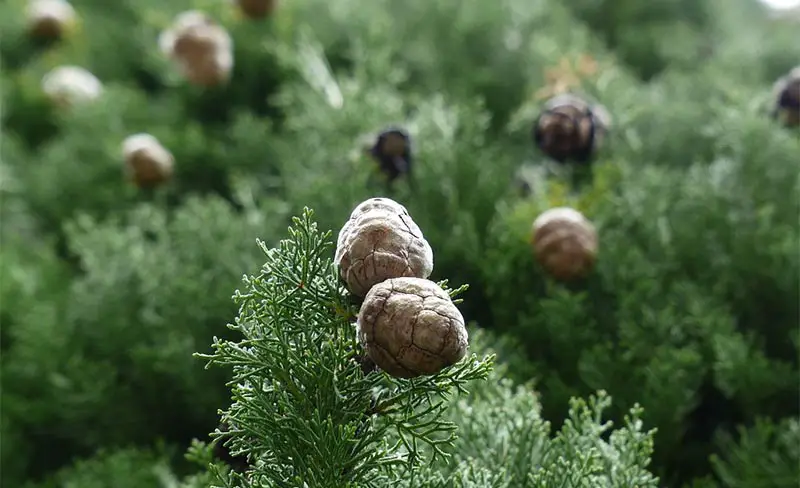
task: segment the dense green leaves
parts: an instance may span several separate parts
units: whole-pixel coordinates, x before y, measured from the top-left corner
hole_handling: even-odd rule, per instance
[[[234,297],[241,310],[232,329],[241,333],[243,340],[237,342],[214,339],[214,354],[202,356],[211,364],[233,368],[232,390],[233,404],[221,417],[231,428],[225,437],[233,454],[246,455],[252,466],[245,477],[231,476],[232,486],[248,486],[256,478],[267,486],[304,485],[322,487],[383,486],[405,470],[412,470],[422,463],[418,444],[430,447],[433,461],[446,453],[441,449],[454,441],[454,425],[440,418],[451,389],[463,389],[464,382],[486,377],[491,365],[491,356],[480,360],[474,355],[432,377],[399,381],[381,373],[363,374],[354,326],[349,319],[357,313],[348,302],[333,263],[331,233],[319,231],[308,209],[295,218],[287,239],[283,239],[275,249],[259,243],[266,260],[259,275],[244,277],[244,287]]]
[[[81,274],[63,290],[39,284],[35,295],[26,299],[24,283],[6,293],[23,292],[22,303],[30,308],[8,307],[13,319],[2,324],[12,347],[4,357],[4,414],[44,460],[41,464],[60,463],[72,452],[91,452],[97,445],[152,441],[157,436],[186,441],[200,429],[214,428],[214,409],[225,405],[224,375],[204,373],[201,365],[190,355],[205,348],[210,335],[221,333],[234,307],[229,297],[244,268],[258,262],[257,253],[250,251],[257,236],[266,236],[284,220],[280,206],[265,204],[238,214],[221,198],[194,199],[169,216],[155,206],[143,206],[127,216],[127,222],[111,221],[102,224],[87,217],[76,220],[68,229],[70,245],[77,255]],[[64,443],[60,449],[53,449],[54,438]],[[29,271],[28,280],[37,278]],[[12,250],[4,246],[4,254]]]
[[[770,118],[772,81],[797,63],[796,23],[771,20],[755,1],[581,1],[568,4],[551,0],[281,2],[275,17],[258,22],[240,16],[231,1],[73,0],[82,22],[64,42],[41,46],[26,38],[22,0],[0,4],[0,39],[2,114],[0,294],[3,406],[1,413],[3,485],[42,480],[48,486],[205,486],[231,479],[224,465],[204,472],[212,457],[198,445],[200,475],[184,479],[184,466],[147,452],[162,439],[181,453],[193,437],[205,442],[222,416],[236,424],[231,446],[261,460],[237,486],[289,486],[298,475],[310,486],[370,486],[491,487],[611,486],[783,487],[796,475],[800,270],[798,138]],[[337,231],[358,201],[385,194],[406,205],[435,251],[434,279],[471,284],[460,307],[467,320],[500,335],[491,341],[505,367],[440,405],[423,421],[402,410],[374,422],[361,444],[354,440],[373,388],[385,388],[407,405],[445,387],[437,381],[406,383],[360,376],[353,330],[329,305],[347,310],[329,263],[331,251],[307,221],[286,237],[288,218],[312,207],[318,228]],[[611,137],[582,185],[531,147],[531,123],[559,80],[605,105],[613,117]],[[189,8],[204,9],[231,32],[236,60],[230,85],[206,89],[186,85],[158,51],[157,36],[178,13]],[[595,222],[600,235],[600,256],[595,270],[585,281],[566,286],[552,282],[536,264],[529,242],[532,220],[554,205],[574,205]],[[151,132],[176,156],[175,178],[153,192],[139,191],[125,180],[120,143],[135,132]],[[83,65],[105,83],[100,101],[71,110],[56,110],[40,92],[41,75],[61,64]],[[389,189],[362,148],[378,131],[396,123],[411,132],[414,173]],[[452,456],[428,465],[380,465],[399,452],[432,455],[431,446],[404,446],[396,430],[415,440],[431,424],[443,430],[426,438]],[[237,297],[241,319],[229,330],[237,305],[231,299],[240,277],[267,260],[266,275],[254,274]],[[192,352],[209,354],[213,336],[218,338],[215,361],[234,367],[205,370]],[[511,183],[519,166],[527,166],[532,195],[522,199]],[[307,388],[313,395],[245,387],[271,383]],[[580,63],[587,68],[574,79],[563,67]],[[474,334],[473,352],[484,353],[482,334]],[[316,279],[297,289],[298,275]]]
[[[35,485],[36,488],[103,488],[111,485],[123,488],[161,488],[165,486],[174,486],[177,480],[170,470],[166,457],[152,452],[127,448],[112,451],[101,451],[91,458],[79,461],[72,466],[60,471],[45,482]]]
[[[800,475],[800,467],[797,462],[800,452],[800,426],[795,418],[778,423],[758,419],[753,427],[738,429],[738,444],[728,435],[721,436],[719,442],[723,448],[723,454],[712,459],[715,470],[725,485],[737,488],[749,486],[784,487],[794,486]]]

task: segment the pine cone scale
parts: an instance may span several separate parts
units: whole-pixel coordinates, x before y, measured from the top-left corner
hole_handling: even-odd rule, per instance
[[[432,250],[419,229],[410,217],[405,207],[391,200],[383,198],[376,198],[365,201],[355,208],[347,222],[341,229],[337,243],[335,262],[339,267],[341,276],[353,295],[364,297],[372,286],[387,279],[405,276],[413,276],[425,278],[432,272],[433,264]]]
[[[429,280],[409,277],[391,279],[374,286],[366,296],[357,323],[360,341],[377,366],[392,376],[405,378],[435,374],[462,359],[466,353],[468,337],[463,318],[445,291]]]

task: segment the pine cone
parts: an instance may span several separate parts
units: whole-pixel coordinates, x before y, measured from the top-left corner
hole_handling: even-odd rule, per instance
[[[791,70],[788,74],[776,81],[773,88],[774,110],[774,116],[784,125],[788,127],[795,127],[800,126],[800,65]]]
[[[409,135],[405,131],[395,128],[384,130],[380,133],[375,143],[370,150],[370,153],[377,162],[381,171],[386,175],[390,183],[394,181],[400,176],[410,174],[412,162],[411,147],[411,143]]]
[[[277,0],[236,0],[236,3],[240,10],[248,17],[252,19],[260,19],[268,16],[272,14],[276,6]]]
[[[558,207],[547,210],[534,220],[532,242],[537,260],[544,269],[553,277],[558,280],[567,281],[581,277],[590,271],[594,267],[598,245],[598,240],[595,228],[581,213],[571,208],[563,207]]]
[[[205,57],[192,63],[186,63],[182,65],[182,70],[185,78],[191,83],[198,86],[204,86],[208,87],[222,85],[229,81],[232,68],[232,56],[224,52],[218,52],[213,56]]]
[[[44,39],[53,40],[62,38],[75,24],[76,20],[76,13],[72,5],[65,0],[34,0],[29,2],[27,10],[28,24],[28,30],[31,36],[40,39]]]
[[[81,103],[93,101],[102,95],[103,89],[101,82],[91,73],[83,68],[75,66],[61,66],[50,71],[42,78],[42,89],[51,102],[62,107],[69,107]]]
[[[173,156],[154,136],[144,133],[128,136],[123,143],[123,156],[129,176],[136,185],[141,188],[148,188],[156,186],[168,180],[173,175],[174,160]]]
[[[230,36],[225,29],[204,13],[197,11],[188,11],[177,16],[171,28],[163,32],[159,39],[159,44],[163,53],[176,63],[184,77],[191,83],[202,86],[213,86],[228,82],[233,66],[233,44]]]
[[[536,145],[546,154],[559,163],[570,161],[581,163],[588,163],[594,158],[604,139],[610,124],[610,117],[607,111],[600,105],[593,106],[581,98],[566,93],[552,98],[545,104],[544,110],[537,119],[533,131],[533,138]]]
[[[372,287],[367,295],[360,311],[357,324],[359,340],[369,356],[380,369],[397,378],[411,378],[423,375],[433,375],[461,360],[466,354],[468,346],[468,336],[463,317],[446,292],[434,282],[422,278],[403,277],[387,280]]]
[[[388,198],[372,198],[361,203],[353,211],[349,219],[339,233],[334,263],[340,268],[341,276],[351,293],[363,298],[371,287],[389,278],[408,277],[428,278],[433,270],[433,252],[418,226],[413,221],[404,206]]]

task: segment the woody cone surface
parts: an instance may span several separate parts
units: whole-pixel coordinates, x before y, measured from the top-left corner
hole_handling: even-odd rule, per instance
[[[404,277],[387,280],[374,286],[366,296],[358,316],[359,339],[369,356],[380,369],[397,378],[409,378],[435,374],[447,367],[456,363],[466,355],[468,344],[468,336],[463,317],[446,292],[434,282],[420,278]]]
[[[404,206],[388,198],[372,198],[361,203],[353,211],[349,219],[342,228],[338,237],[335,264],[339,267],[341,276],[351,293],[363,298],[371,287],[387,279],[407,276],[427,278],[433,270],[433,254],[432,249]]]
[[[569,281],[586,275],[594,267],[598,246],[598,240],[595,228],[580,212],[568,207],[556,207],[548,210],[540,215],[534,222],[532,243],[536,259],[545,271],[554,278],[561,281]]]

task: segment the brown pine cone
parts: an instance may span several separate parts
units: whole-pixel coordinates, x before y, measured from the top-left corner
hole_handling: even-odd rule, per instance
[[[76,13],[72,5],[65,0],[34,0],[29,2],[27,10],[28,22],[28,30],[30,35],[38,39],[56,40],[62,38],[75,25],[77,17]]]
[[[784,125],[788,127],[796,127],[800,126],[800,65],[781,78],[775,83],[773,88],[774,110],[774,116]]]
[[[123,156],[129,177],[139,188],[151,188],[161,184],[170,179],[173,173],[174,161],[173,155],[167,149],[163,147],[157,139],[149,134],[141,133],[129,136],[123,143]]]
[[[598,238],[594,226],[579,211],[566,207],[558,207],[549,209],[534,220],[532,242],[536,258],[544,270],[557,280],[568,281],[584,276],[594,267],[598,246]]]
[[[427,278],[433,270],[433,252],[418,226],[414,222],[404,206],[388,198],[372,198],[361,203],[353,211],[349,219],[342,228],[339,234],[334,262],[340,268],[340,275],[346,284],[349,291],[356,296],[364,297],[371,287],[387,279],[407,276]]]
[[[461,360],[466,354],[468,346],[468,335],[463,317],[445,290],[430,280],[410,277],[403,277],[388,280],[373,286],[365,298],[357,321],[359,340],[369,356],[380,369],[397,378],[412,378],[424,375],[433,375]]]
[[[553,97],[546,104],[543,111],[537,119],[533,129],[533,139],[538,148],[552,159],[560,163],[571,161],[579,163],[588,163],[594,158],[603,141],[610,123],[610,118],[606,110],[601,105],[592,106],[586,101],[574,95],[565,94]]]

